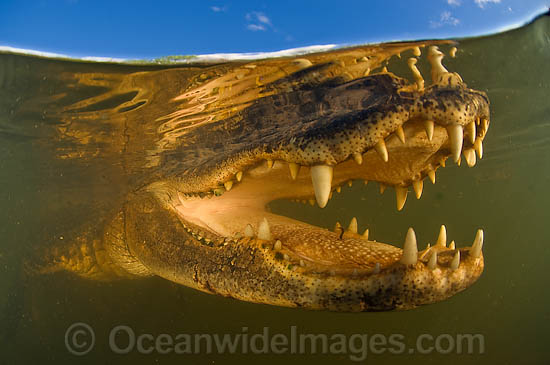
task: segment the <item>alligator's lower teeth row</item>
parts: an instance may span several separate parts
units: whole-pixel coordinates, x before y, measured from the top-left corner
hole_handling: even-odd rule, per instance
[[[446,227],[442,225],[436,242],[432,247],[429,243],[424,251],[419,252],[415,233],[412,227],[408,229],[403,247],[403,251],[399,263],[406,265],[415,265],[420,260],[425,262],[427,267],[432,270],[437,267],[437,262],[438,251],[445,249],[456,250],[449,266],[450,270],[455,270],[459,268],[460,260],[460,251],[456,249],[456,244],[452,240],[447,247],[447,236]],[[244,236],[270,242],[274,239],[270,231],[269,223],[265,217],[258,226],[257,235],[251,224],[247,224],[244,230]],[[369,231],[367,228],[362,235],[358,235],[358,228],[357,219],[353,217],[346,231],[338,221],[335,226],[335,233],[339,233],[341,239],[345,235],[364,240],[368,240],[369,236]],[[479,258],[482,251],[484,235],[482,229],[478,229],[472,245],[469,249],[469,254],[474,258]],[[273,250],[280,251],[283,247],[283,243],[279,240],[275,239],[273,246]],[[380,262],[375,265],[375,273],[380,270]],[[300,266],[304,266],[303,260],[300,260]],[[287,261],[289,258],[285,254]]]

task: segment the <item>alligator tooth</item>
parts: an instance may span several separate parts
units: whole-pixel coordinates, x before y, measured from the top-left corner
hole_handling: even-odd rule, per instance
[[[420,199],[422,194],[423,188],[423,180],[416,180],[412,183],[416,198],[419,199]]]
[[[409,68],[413,74],[417,87],[418,90],[423,90],[424,88],[424,80],[420,72],[416,66],[417,60],[416,58],[409,58],[407,62]]]
[[[438,48],[437,46],[431,46],[429,49],[427,58],[431,66],[431,72],[432,82],[434,83],[438,82],[439,78],[444,74],[448,73],[448,72],[441,62],[444,55]]]
[[[448,248],[452,250],[456,249],[456,245],[454,240],[449,244]]]
[[[404,187],[398,186],[395,187],[396,196],[397,210],[400,211],[402,210],[405,204],[408,191],[408,189]]]
[[[358,165],[361,165],[363,161],[363,158],[361,154],[359,153],[355,153],[354,152],[353,157],[355,161]]]
[[[342,233],[343,229],[342,225],[338,222],[337,223],[336,221],[335,226],[333,231],[336,233]]]
[[[439,235],[436,242],[435,246],[446,247],[447,237],[446,229],[445,225],[441,225]]]
[[[429,141],[431,141],[433,138],[435,124],[434,123],[432,120],[426,120],[424,123],[425,130]]]
[[[483,230],[479,229],[478,228],[474,241],[470,250],[470,254],[475,258],[479,257],[481,253],[483,245],[484,235]]]
[[[274,250],[278,251],[282,249],[282,242],[280,240],[276,240],[275,244],[274,245]]]
[[[375,266],[373,270],[373,274],[378,274],[380,271],[380,263],[377,262],[375,265]]]
[[[313,199],[309,199],[308,201],[311,206],[314,206],[315,204],[315,200]]]
[[[406,237],[403,249],[403,253],[400,262],[406,265],[414,265],[417,261],[418,251],[415,233],[413,229],[409,227]]]
[[[458,269],[460,261],[460,251],[457,250],[451,262],[450,267],[451,270],[455,270]]]
[[[249,224],[247,224],[246,228],[245,226],[244,235],[247,237],[252,237],[254,236],[254,232],[253,227]]]
[[[466,160],[467,165],[470,167],[471,167],[475,166],[476,162],[476,154],[474,150],[475,149],[465,149],[463,152],[463,154]]]
[[[224,186],[227,191],[230,191],[233,185],[233,181],[232,182],[231,180],[226,182],[225,181]]]
[[[244,172],[241,171],[237,172],[235,176],[237,181],[240,182],[242,179],[243,173]]]
[[[258,238],[264,240],[271,240],[271,235],[269,225],[266,218],[264,218],[261,222],[258,228]]]
[[[266,160],[268,169],[271,169],[272,168],[274,163],[273,160],[268,159]]]
[[[353,182],[354,181],[350,180],[347,182],[348,187],[352,187],[353,186]]]
[[[380,194],[383,194],[386,189],[387,186],[385,184],[381,183],[379,183],[379,190]]]
[[[430,270],[434,270],[436,268],[437,262],[437,251],[434,250],[431,255],[427,265]]]
[[[429,178],[433,185],[434,183],[435,185],[436,179],[436,175],[435,170],[431,169],[432,170],[428,170],[427,174]]]
[[[388,160],[388,152],[385,143],[384,139],[380,139],[382,140],[379,140],[375,147],[376,150],[384,162],[387,162]]]
[[[333,174],[333,167],[326,165],[317,165],[312,167],[311,167],[310,171],[312,180],[313,187],[315,192],[315,196],[319,207],[324,208],[328,201],[331,191],[331,185]]]
[[[449,52],[449,55],[453,58],[457,57],[456,56],[457,49],[456,47],[452,47]]]
[[[368,184],[368,180],[364,180],[364,185],[366,186]]]
[[[473,144],[475,143],[476,135],[476,131],[475,122],[473,121],[466,125],[466,131],[470,142]]]
[[[369,236],[369,229],[366,229],[362,235],[362,239],[367,240],[368,240]]]
[[[483,147],[481,138],[477,138],[474,144],[474,148],[476,151],[479,158],[481,159],[483,155]]]
[[[413,49],[413,55],[417,57],[421,56],[421,52],[419,47],[417,46],[416,45]]]
[[[405,143],[405,136],[404,131],[402,126],[399,126],[396,131],[395,133],[399,139],[402,143]]]
[[[338,186],[336,189],[337,194],[338,193],[341,193],[341,186]]]
[[[458,162],[461,153],[463,140],[463,127],[459,124],[452,124],[447,127],[447,131],[450,141],[450,147],[453,158],[456,163]]]
[[[440,161],[440,165],[443,167],[446,167],[446,158],[444,157],[442,157]]]
[[[353,233],[357,234],[358,230],[358,223],[356,217],[353,217],[350,222],[350,223],[348,227],[348,231],[352,232]]]
[[[483,119],[481,123],[482,129],[483,132],[485,133],[488,129],[488,123],[489,123],[487,119]]]
[[[296,180],[297,177],[300,169],[300,165],[291,162],[291,163],[288,164],[292,180]]]

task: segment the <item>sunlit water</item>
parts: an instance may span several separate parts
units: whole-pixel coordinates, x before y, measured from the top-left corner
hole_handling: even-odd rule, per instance
[[[529,26],[503,34],[461,41],[457,58],[445,58],[444,63],[450,71],[458,71],[471,88],[486,91],[491,99],[492,123],[484,143],[484,158],[473,168],[451,164],[437,172],[437,185],[426,183],[422,200],[409,199],[402,213],[395,210],[395,196],[389,191],[379,196],[378,186],[356,183],[334,198],[325,210],[290,202],[272,202],[271,210],[324,227],[332,227],[336,221],[347,222],[356,215],[361,228],[370,228],[372,238],[385,242],[402,243],[407,227],[414,226],[421,245],[435,241],[440,223],[445,223],[450,237],[459,245],[471,245],[477,227],[485,229],[485,272],[475,285],[447,301],[404,312],[347,314],[308,311],[253,304],[201,293],[158,278],[130,281],[92,282],[64,273],[29,277],[22,272],[23,261],[84,222],[101,222],[102,213],[119,204],[127,190],[142,178],[141,171],[127,169],[128,164],[111,158],[115,154],[125,159],[143,158],[142,150],[118,151],[117,138],[124,138],[125,115],[163,92],[155,89],[154,73],[159,67],[52,61],[21,56],[0,55],[0,288],[0,364],[54,363],[235,363],[239,362],[296,363],[350,361],[350,353],[329,355],[295,354],[209,354],[187,355],[131,352],[125,355],[115,355],[109,346],[109,333],[114,326],[127,325],[138,334],[255,334],[267,327],[271,333],[289,334],[293,325],[303,334],[403,334],[411,347],[420,334],[482,334],[485,340],[484,354],[460,354],[376,353],[369,348],[367,359],[379,363],[454,363],[543,364],[548,362],[550,322],[548,283],[550,183],[550,18],[544,17]],[[87,355],[77,358],[65,348],[65,331],[74,322],[85,322],[95,329],[96,345]],[[122,85],[113,97],[104,97],[125,74],[142,73],[141,80],[149,89],[135,89],[133,85]],[[82,87],[76,87],[63,74],[80,73]],[[81,135],[70,135],[72,122],[80,125]],[[72,138],[56,139],[62,129]],[[150,164],[155,165],[155,153],[149,153]],[[135,124],[154,116],[144,114]]]

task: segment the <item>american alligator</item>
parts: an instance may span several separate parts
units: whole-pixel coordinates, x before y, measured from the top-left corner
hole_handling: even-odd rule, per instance
[[[447,158],[473,166],[482,155],[482,143],[490,123],[489,101],[485,93],[468,88],[457,73],[449,72],[442,64],[444,44],[453,56],[456,51],[448,41],[375,45],[272,59],[218,63],[196,67],[191,64],[166,70],[179,76],[164,77],[160,70],[155,77],[156,91],[140,103],[141,91],[131,94],[132,106],[117,111],[140,113],[143,123],[125,121],[123,128],[110,132],[122,159],[142,151],[142,172],[133,182],[121,206],[113,212],[105,227],[89,229],[64,244],[49,248],[49,256],[33,269],[43,273],[65,270],[93,279],[134,278],[156,275],[201,291],[253,302],[283,306],[340,311],[373,311],[407,309],[443,300],[472,285],[483,272],[483,232],[479,229],[471,246],[459,248],[447,243],[444,225],[435,245],[419,251],[413,229],[408,230],[403,249],[376,241],[358,232],[355,218],[345,230],[340,224],[332,231],[269,212],[265,205],[276,199],[297,199],[325,208],[333,193],[352,180],[372,181],[396,190],[397,209],[402,210],[410,186],[419,199],[425,177],[435,183],[435,170],[444,165]],[[161,93],[172,93],[163,116],[147,112],[147,106]],[[132,74],[117,84],[141,90],[140,83],[157,71]],[[431,70],[431,85],[426,85],[417,64],[423,49]],[[60,125],[59,133],[87,143],[91,134]],[[412,81],[388,72],[390,61],[402,65]],[[72,112],[93,110],[74,102]],[[79,83],[101,78],[79,76]],[[87,156],[66,154],[64,158],[83,158]]]

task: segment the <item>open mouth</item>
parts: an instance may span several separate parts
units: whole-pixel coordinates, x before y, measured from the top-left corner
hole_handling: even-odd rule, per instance
[[[340,303],[350,303],[349,296],[358,295],[364,298],[354,303],[352,310],[399,308],[403,309],[439,300],[465,288],[477,279],[483,270],[482,244],[483,232],[479,229],[471,246],[459,248],[452,242],[448,244],[444,225],[441,230],[436,244],[419,252],[412,227],[407,233],[403,249],[369,239],[368,231],[358,232],[356,220],[352,220],[347,228],[338,226],[332,231],[269,212],[266,207],[269,202],[278,199],[297,199],[325,209],[333,194],[353,180],[379,184],[381,190],[392,187],[395,191],[397,210],[402,209],[410,192],[419,200],[426,181],[436,184],[436,170],[445,165],[447,159],[473,167],[483,153],[482,144],[489,125],[488,99],[483,93],[466,88],[459,76],[444,69],[435,46],[432,51],[432,78],[437,81],[426,89],[415,71],[414,62],[408,62],[417,81],[414,85],[395,82],[396,77],[387,71],[341,85],[342,90],[352,90],[373,84],[373,80],[391,90],[385,104],[377,102],[352,117],[335,118],[314,129],[305,128],[274,145],[264,144],[262,148],[242,151],[226,159],[214,168],[183,181],[172,203],[185,228],[195,239],[208,246],[242,245],[256,247],[273,270],[288,276],[310,282],[320,280],[325,292],[337,292],[341,286],[346,286],[348,299],[335,301],[330,305],[316,303],[308,297],[306,306],[339,310]],[[252,300],[290,305],[283,300],[257,298]],[[381,291],[391,291],[391,295],[379,295]],[[293,298],[293,305],[299,305],[300,300]]]

